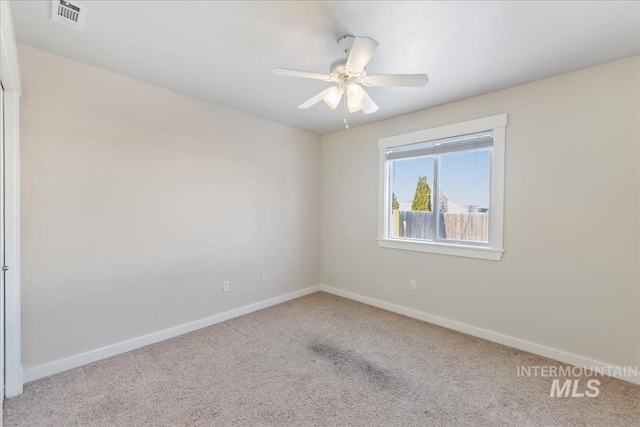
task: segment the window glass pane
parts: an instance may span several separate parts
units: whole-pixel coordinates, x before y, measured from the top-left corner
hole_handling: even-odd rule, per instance
[[[490,160],[491,148],[474,150],[440,155],[439,176],[439,193],[440,225],[437,236],[442,239],[483,243],[488,243],[489,229],[490,173]]]
[[[434,156],[424,156],[415,158],[401,159],[390,161],[390,182],[391,202],[388,229],[389,237],[425,240],[432,240],[433,221],[434,221],[432,210],[433,202]]]

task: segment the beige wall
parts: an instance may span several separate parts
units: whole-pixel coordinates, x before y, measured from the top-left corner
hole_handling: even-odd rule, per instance
[[[640,138],[639,61],[636,57],[492,93],[322,137],[322,283],[331,286],[603,362],[621,366],[638,365],[640,357],[639,228],[639,144]],[[493,115],[508,112],[509,122],[506,135],[505,254],[499,262],[381,248],[377,247],[378,158],[377,139],[394,135]],[[409,291],[408,279],[417,279],[418,291]]]
[[[323,137],[317,136],[127,78],[21,45],[19,51],[24,89],[22,104],[22,327],[23,365],[26,369],[320,283],[328,285],[600,361],[620,365],[637,365],[640,359],[639,212],[640,71],[637,57],[457,102]],[[508,113],[505,218],[505,256],[498,262],[379,248],[377,244],[378,138],[503,113]],[[231,280],[232,291],[222,294],[221,281]],[[418,280],[418,291],[408,290],[408,279]],[[270,274],[267,286],[259,283],[261,271]]]
[[[25,369],[287,293],[319,284],[319,232],[320,138],[312,134],[189,97],[24,46],[18,46],[24,91],[21,114],[22,150],[22,362]],[[222,294],[222,280],[231,280],[231,292]],[[268,272],[268,285],[260,284],[260,273]]]

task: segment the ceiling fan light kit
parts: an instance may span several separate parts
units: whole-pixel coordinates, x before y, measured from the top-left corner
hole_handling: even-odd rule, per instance
[[[339,104],[342,98],[343,94],[343,89],[338,86],[332,86],[329,91],[323,98],[323,100],[327,106],[334,110]]]
[[[326,89],[297,107],[301,109],[309,108],[322,100],[330,108],[335,110],[344,96],[344,101],[345,114],[344,121],[346,129],[348,129],[348,114],[357,112],[361,110],[366,114],[375,113],[379,108],[362,86],[413,87],[424,87],[428,82],[428,76],[424,74],[402,74],[368,75],[365,68],[378,46],[377,42],[370,38],[347,35],[339,39],[338,43],[347,56],[331,63],[329,74],[323,74],[297,70],[278,68],[273,70],[274,74],[315,79],[335,83],[336,85]]]

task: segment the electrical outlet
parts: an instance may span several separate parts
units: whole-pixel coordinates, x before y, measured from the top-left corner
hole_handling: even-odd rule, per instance
[[[267,273],[262,273],[261,278],[261,283],[266,283],[267,281]]]
[[[416,289],[416,280],[411,279],[409,282],[409,286],[410,290],[415,291]]]
[[[223,284],[223,292],[228,292],[230,289],[230,282],[228,281],[224,281]]]

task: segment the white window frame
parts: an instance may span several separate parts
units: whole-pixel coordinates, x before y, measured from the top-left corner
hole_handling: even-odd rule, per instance
[[[378,246],[387,248],[434,253],[499,261],[504,253],[503,242],[505,153],[505,138],[507,122],[507,113],[497,115],[449,125],[424,130],[400,135],[383,138],[378,140],[379,155],[379,195],[378,218]],[[424,143],[490,131],[493,135],[493,147],[491,157],[491,175],[489,245],[485,246],[457,243],[400,239],[387,236],[387,225],[390,213],[388,207],[390,202],[389,165],[385,154],[391,149],[413,144]]]

